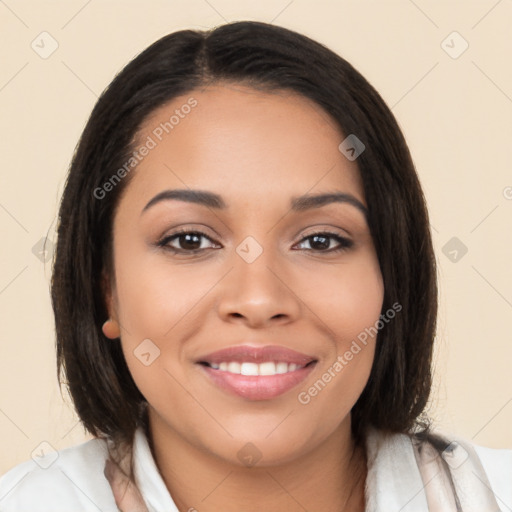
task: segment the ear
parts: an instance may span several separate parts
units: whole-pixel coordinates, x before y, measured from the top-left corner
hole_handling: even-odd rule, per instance
[[[120,337],[120,327],[117,318],[117,311],[115,305],[116,302],[114,294],[115,294],[115,289],[109,276],[104,272],[101,279],[101,284],[102,294],[109,318],[103,323],[102,330],[105,336],[110,339],[116,339]]]

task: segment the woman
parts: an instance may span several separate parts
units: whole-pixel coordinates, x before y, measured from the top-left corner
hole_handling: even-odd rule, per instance
[[[96,439],[47,457],[17,466],[0,480],[0,509],[7,511],[111,510],[136,511],[300,510],[345,511],[499,510],[512,504],[512,451],[484,449],[431,432],[424,412],[431,386],[431,360],[437,308],[436,270],[424,198],[407,146],[393,116],[378,94],[351,65],[318,43],[281,27],[241,21],[206,32],[180,31],[160,39],[127,65],[98,100],[74,156],[62,201],[52,287],[59,371],[69,389],[82,424]]]

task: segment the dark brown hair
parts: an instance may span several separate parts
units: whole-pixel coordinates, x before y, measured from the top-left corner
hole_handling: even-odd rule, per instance
[[[352,427],[355,439],[360,441],[368,425],[392,432],[409,432],[419,426],[429,427],[422,417],[430,392],[432,348],[436,324],[437,304],[436,267],[424,197],[407,145],[394,117],[378,93],[348,62],[322,45],[302,35],[277,26],[255,22],[235,22],[207,31],[184,30],[167,35],[150,46],[133,60],[116,76],[95,105],[73,157],[61,203],[52,282],[52,302],[55,316],[59,381],[67,385],[79,416],[85,428],[94,435],[130,442],[137,427],[144,424],[144,399],[130,375],[118,340],[111,341],[104,336],[101,328],[108,316],[102,286],[102,275],[112,276],[112,226],[116,205],[131,176],[126,176],[105,197],[98,199],[94,193],[130,158],[142,122],[158,107],[178,96],[214,82],[246,84],[261,90],[296,92],[314,101],[327,112],[345,135],[355,134],[367,148],[357,159],[369,212],[368,219],[384,282],[383,314],[398,302],[403,308],[379,333],[374,362],[368,383],[352,411]]]

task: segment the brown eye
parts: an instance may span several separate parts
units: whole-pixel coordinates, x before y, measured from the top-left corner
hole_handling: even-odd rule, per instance
[[[180,232],[166,237],[158,243],[159,246],[172,251],[185,253],[186,252],[191,253],[217,246],[210,238],[203,233],[192,231],[190,232]]]
[[[322,232],[320,233],[316,233],[309,235],[301,240],[299,246],[308,243],[310,247],[299,247],[308,251],[321,252],[337,252],[351,248],[353,245],[352,241],[337,234],[326,232]],[[334,242],[334,246],[330,245]]]

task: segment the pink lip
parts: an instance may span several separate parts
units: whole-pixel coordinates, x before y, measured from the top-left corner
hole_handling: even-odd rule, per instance
[[[271,346],[259,347],[247,345],[231,346],[214,352],[197,359],[197,362],[213,363],[218,364],[224,361],[264,363],[269,361],[284,362],[289,364],[294,363],[300,366],[304,366],[314,360],[314,357],[280,346]]]
[[[196,360],[201,369],[216,385],[232,394],[251,400],[268,400],[281,395],[292,389],[305,379],[313,369],[315,364],[307,364],[317,360],[310,356],[284,347],[276,346],[257,347],[245,345],[226,348],[209,354]],[[261,363],[270,361],[292,363],[301,366],[295,370],[287,373],[268,376],[249,376],[236,374],[212,368],[203,363],[214,364],[231,361],[240,363],[247,362]]]
[[[315,363],[308,366],[299,368],[297,370],[283,374],[267,376],[248,376],[235,374],[225,371],[217,370],[207,366],[201,365],[202,369],[213,382],[221,388],[231,393],[250,400],[268,400],[283,394],[296,386],[306,378],[315,366]]]

